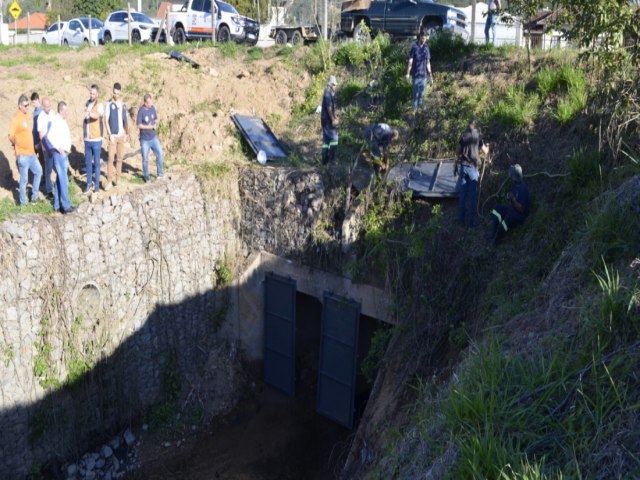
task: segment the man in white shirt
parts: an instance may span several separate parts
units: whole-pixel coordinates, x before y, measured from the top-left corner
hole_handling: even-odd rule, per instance
[[[45,194],[50,198],[53,197],[51,175],[53,167],[53,159],[51,149],[46,138],[52,121],[56,114],[54,110],[51,107],[51,100],[47,97],[42,98],[42,110],[37,118],[37,129],[44,159]]]
[[[65,214],[73,212],[75,210],[71,205],[68,190],[68,165],[67,161],[71,148],[71,141],[69,128],[66,119],[68,113],[68,109],[65,101],[58,102],[58,113],[52,120],[47,139],[52,151],[53,161],[53,165],[57,175],[54,191],[54,210]]]

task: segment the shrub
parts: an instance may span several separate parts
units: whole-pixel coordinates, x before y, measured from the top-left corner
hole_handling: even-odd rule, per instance
[[[492,115],[495,121],[504,128],[509,130],[520,129],[531,126],[537,117],[540,100],[536,93],[528,94],[524,92],[524,86],[509,86],[504,98],[500,99],[492,110]]]
[[[570,158],[568,164],[570,173],[569,182],[569,190],[574,197],[579,200],[590,200],[599,192],[602,181],[602,172],[600,164],[600,154],[595,148],[591,149],[583,148],[574,152]]]
[[[447,34],[436,34],[431,37],[429,41],[429,46],[430,52],[433,58],[445,58],[449,61],[461,58],[463,56],[471,52],[473,48],[470,44],[465,44],[464,40],[460,37]]]
[[[356,97],[366,89],[367,85],[364,80],[360,79],[350,79],[342,86],[339,92],[338,99],[339,104],[344,106],[350,104],[354,99]]]

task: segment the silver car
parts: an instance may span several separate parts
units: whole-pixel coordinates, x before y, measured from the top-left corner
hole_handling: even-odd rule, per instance
[[[89,17],[81,17],[69,20],[67,27],[63,34],[63,45],[67,46],[98,45],[98,41],[99,31],[103,28],[103,23],[99,20],[95,18],[91,18],[91,29],[89,29]]]

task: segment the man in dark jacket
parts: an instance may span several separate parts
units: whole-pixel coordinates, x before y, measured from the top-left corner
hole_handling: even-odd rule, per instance
[[[322,142],[322,161],[323,165],[329,163],[335,163],[335,155],[338,143],[338,132],[337,128],[338,122],[335,113],[335,90],[337,83],[335,76],[331,75],[328,80],[323,96],[321,110]]]
[[[466,204],[468,198],[468,211],[467,220],[470,227],[474,226],[475,218],[476,200],[479,176],[478,169],[480,162],[479,153],[489,154],[489,144],[485,144],[480,133],[476,127],[476,119],[474,116],[470,121],[468,127],[462,135],[456,149],[456,162],[454,168],[454,175],[459,175],[459,203],[458,220],[463,226],[465,223],[465,214],[467,210]]]
[[[509,175],[512,181],[512,186],[511,190],[507,195],[508,205],[499,205],[494,208],[491,213],[493,222],[490,237],[491,243],[495,246],[503,235],[510,229],[523,222],[529,214],[530,202],[529,191],[527,186],[523,179],[522,167],[518,164],[510,166]]]

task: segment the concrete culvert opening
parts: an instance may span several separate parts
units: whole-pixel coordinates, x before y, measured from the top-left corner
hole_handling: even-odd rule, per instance
[[[371,386],[361,371],[361,364],[368,355],[374,333],[387,327],[384,323],[365,315],[360,315],[359,323],[357,372],[355,378],[354,429],[348,429],[316,412],[317,402],[323,306],[321,300],[303,293],[295,292],[296,314],[295,348],[296,352],[295,395],[292,397],[263,382],[261,368],[253,368],[252,379],[249,387],[250,393],[231,414],[215,421],[206,433],[201,434],[191,448],[178,455],[160,456],[153,461],[144,461],[145,467],[128,478],[135,479],[207,479],[211,478],[232,479],[299,479],[322,480],[337,478],[349,449],[349,443],[369,397]]]

